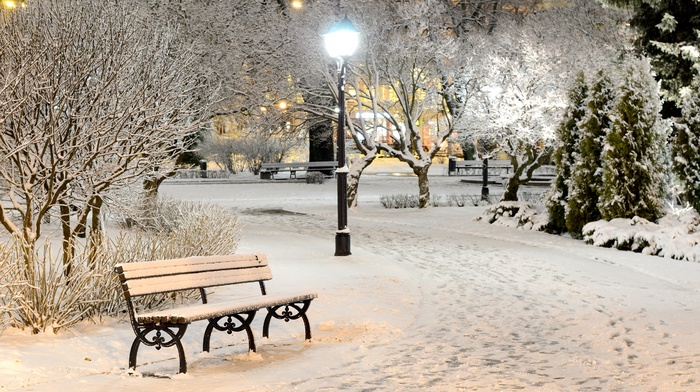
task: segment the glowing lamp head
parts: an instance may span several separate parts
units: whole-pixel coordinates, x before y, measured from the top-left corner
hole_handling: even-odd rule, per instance
[[[359,45],[360,33],[351,21],[346,16],[344,19],[332,25],[323,36],[326,50],[332,58],[343,58],[352,56]]]

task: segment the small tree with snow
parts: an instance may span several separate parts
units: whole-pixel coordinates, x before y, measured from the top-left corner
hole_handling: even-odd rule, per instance
[[[566,207],[569,196],[569,188],[568,183],[572,173],[573,160],[578,150],[580,136],[579,121],[585,116],[589,87],[586,83],[584,73],[578,72],[574,84],[569,93],[569,103],[562,122],[557,129],[557,146],[554,153],[554,159],[556,167],[556,176],[546,202],[549,218],[548,230],[558,233],[566,231]]]
[[[475,137],[480,140],[485,136],[495,140],[501,152],[508,155],[513,165],[513,170],[506,186],[502,200],[516,201],[520,185],[527,184],[536,169],[549,161],[556,145],[556,129],[566,106],[565,97],[576,74],[581,69],[597,67],[608,63],[620,46],[616,36],[615,18],[598,5],[588,1],[571,0],[562,5],[538,11],[518,20],[500,21],[490,36],[489,50],[476,59],[483,74],[478,80],[483,94],[467,103],[471,115],[462,136],[470,141]]]
[[[667,185],[664,147],[666,143],[666,125],[659,114],[661,107],[658,86],[653,77],[648,61],[643,60],[635,62],[627,68],[611,117],[612,121],[610,130],[607,134],[603,151],[603,187],[599,202],[602,219],[641,217],[654,222],[661,216],[664,196]]]
[[[145,177],[160,178],[170,171],[176,158],[187,149],[185,141],[200,129],[202,108],[196,99],[202,86],[190,73],[194,60],[189,52],[174,44],[172,30],[153,28],[122,5],[98,1],[71,0],[59,2],[33,2],[20,11],[0,16],[0,149],[0,195],[21,218],[14,220],[5,204],[0,205],[0,226],[25,241],[26,259],[30,260],[47,218],[57,211],[61,227],[65,273],[70,271],[76,240],[91,226],[91,243],[97,245],[101,237],[100,211],[111,190],[127,187]]]
[[[586,102],[585,112],[578,124],[580,139],[571,169],[571,176],[568,181],[569,197],[566,208],[566,228],[571,235],[576,238],[580,237],[583,226],[587,223],[600,219],[601,215],[598,206],[599,195],[602,188],[602,165],[601,156],[603,143],[611,123],[610,115],[615,99],[615,93],[609,76],[602,69],[597,75]]]
[[[682,91],[681,95],[682,123],[678,124],[677,132],[672,145],[673,163],[673,169],[683,187],[684,194],[688,202],[698,211],[700,211],[700,89],[700,78],[696,78],[691,87]]]
[[[450,8],[447,3],[435,0],[402,4],[387,3],[380,7],[375,1],[363,19],[362,28],[366,35],[363,46],[363,60],[351,63],[347,82],[352,88],[347,98],[347,105],[356,109],[357,118],[353,119],[349,110],[346,120],[355,145],[361,155],[352,162],[348,179],[349,203],[351,207],[356,205],[356,196],[362,171],[375,159],[377,153],[381,151],[406,163],[417,177],[420,209],[431,206],[428,171],[443,144],[453,134],[462,114],[459,98],[464,97],[466,88],[460,79],[464,64],[468,63],[466,43],[434,26],[442,26]]]

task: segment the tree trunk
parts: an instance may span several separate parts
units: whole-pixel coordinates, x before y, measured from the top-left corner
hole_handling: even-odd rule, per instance
[[[70,206],[65,201],[61,201],[59,204],[60,217],[62,233],[62,251],[63,249],[62,260],[64,268],[64,275],[70,275],[74,251],[74,238],[72,235],[70,221]]]
[[[142,201],[140,223],[141,224],[147,227],[151,227],[153,216],[158,195],[158,189],[161,182],[156,178],[148,178],[144,180],[144,198]]]
[[[89,241],[89,258],[88,262],[93,265],[101,247],[104,236],[102,228],[101,211],[103,200],[100,196],[96,195],[93,198],[90,205],[92,215],[91,220],[91,227]]]
[[[519,176],[514,174],[509,180],[506,185],[506,189],[503,195],[502,201],[518,201],[517,195],[519,188],[520,183]]]
[[[353,208],[357,207],[357,197],[359,186],[360,178],[364,169],[372,163],[376,157],[376,153],[368,155],[361,155],[359,158],[352,160],[348,180],[348,207]]]
[[[419,196],[419,208],[425,208],[430,207],[430,192],[429,185],[428,170],[431,164],[424,166],[415,166],[412,168],[414,173],[418,176]]]

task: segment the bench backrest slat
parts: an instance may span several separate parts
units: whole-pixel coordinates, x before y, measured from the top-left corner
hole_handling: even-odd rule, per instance
[[[199,256],[184,258],[152,261],[132,263],[118,264],[115,269],[117,273],[122,274],[127,279],[163,275],[179,274],[191,272],[197,272],[220,269],[224,270],[230,269],[256,267],[260,267],[268,265],[265,255],[259,254],[251,255]]]
[[[213,271],[190,274],[171,275],[137,279],[127,281],[128,288],[126,290],[131,297],[135,296],[191,289],[220,286],[223,285],[253,282],[264,280],[270,280],[272,277],[270,267],[266,267],[224,271]]]
[[[470,167],[475,166],[479,167],[484,165],[482,160],[463,160],[461,161],[455,161],[457,167]],[[510,161],[506,160],[489,160],[488,163],[489,167],[507,167],[512,165]]]
[[[141,262],[120,264],[115,267],[127,297],[224,285],[270,280],[272,276],[265,255],[259,254],[246,255],[211,256]]]
[[[269,169],[292,168],[297,168],[301,169],[308,168],[337,168],[337,161],[318,161],[316,162],[292,162],[270,163],[262,163],[261,166],[262,169]]]

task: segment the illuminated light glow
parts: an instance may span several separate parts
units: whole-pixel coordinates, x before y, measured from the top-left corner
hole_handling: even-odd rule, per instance
[[[327,33],[323,35],[325,46],[328,53],[332,58],[342,58],[351,56],[355,51],[359,45],[360,34],[357,29],[346,16],[343,20],[331,26]]]
[[[292,8],[297,9],[301,9],[303,5],[302,1],[300,0],[293,0],[291,3]]]
[[[4,5],[8,8],[16,8],[17,6],[16,2],[12,0],[5,0],[4,3]]]
[[[284,110],[288,108],[288,105],[286,101],[280,101],[278,105],[279,107],[279,109]]]

